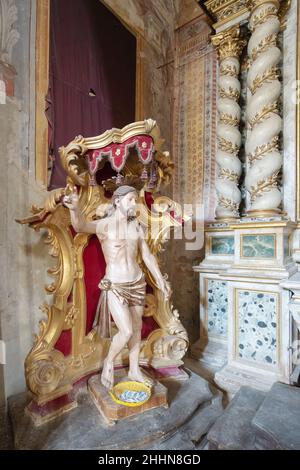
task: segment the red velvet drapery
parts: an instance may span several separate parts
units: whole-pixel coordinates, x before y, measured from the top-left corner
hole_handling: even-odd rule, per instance
[[[135,120],[135,95],[136,39],[110,11],[98,0],[50,0],[50,71],[47,115],[49,122],[49,149],[54,159],[52,173],[50,181],[50,189],[65,186],[65,173],[59,161],[58,148],[74,139],[75,135],[95,136],[113,127],[122,127]]]

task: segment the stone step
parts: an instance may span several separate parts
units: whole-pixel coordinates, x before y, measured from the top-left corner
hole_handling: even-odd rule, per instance
[[[256,439],[256,447],[259,449],[268,449],[300,450],[300,388],[276,382],[266,396],[254,417],[252,421],[252,427],[255,433]]]
[[[259,391],[243,385],[236,394],[221,416],[214,423],[207,436],[209,444],[209,449],[214,450],[251,450],[255,449],[255,434],[251,424],[254,417],[257,411],[261,405],[266,395],[265,392]]]
[[[16,449],[103,449],[107,450],[114,449],[122,450],[127,449],[150,448],[160,442],[167,441],[170,437],[175,439],[164,445],[180,446],[180,437],[174,437],[175,433],[186,424],[191,421],[187,437],[191,443],[191,436],[197,440],[208,430],[209,419],[213,422],[214,413],[221,413],[217,401],[214,401],[214,394],[206,380],[189,371],[190,378],[185,381],[167,381],[163,383],[168,389],[168,395],[169,409],[159,408],[148,411],[143,414],[119,421],[113,426],[107,426],[85,389],[78,397],[78,407],[54,420],[36,428],[24,411],[28,398],[26,393],[9,398],[9,410],[14,436],[14,445]],[[198,422],[194,416],[202,407],[203,419]],[[214,411],[205,407],[213,403]]]
[[[180,428],[177,431],[174,435],[166,439],[158,441],[147,450],[194,450],[203,449],[207,443],[206,436],[209,430],[214,423],[222,414],[224,410],[222,403],[222,394],[217,391],[210,401],[203,404],[197,409],[191,419]]]

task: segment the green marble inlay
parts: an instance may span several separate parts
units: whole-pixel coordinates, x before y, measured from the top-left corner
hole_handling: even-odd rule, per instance
[[[212,254],[221,255],[230,255],[234,254],[234,236],[230,236],[216,237],[212,236],[214,237],[211,237],[211,252]]]
[[[273,234],[263,234],[261,235],[243,235],[241,240],[242,246],[242,257],[247,258],[275,258],[275,248],[276,236]]]

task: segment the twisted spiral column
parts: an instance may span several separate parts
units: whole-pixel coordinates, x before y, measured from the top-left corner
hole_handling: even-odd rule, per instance
[[[247,115],[248,133],[245,147],[247,158],[248,168],[245,183],[246,189],[250,193],[251,205],[247,213],[258,216],[280,212],[278,208],[281,202],[281,193],[278,187],[278,179],[282,164],[282,156],[278,149],[279,135],[282,125],[282,120],[279,115],[278,102],[281,92],[281,85],[278,79],[278,65],[281,59],[281,52],[277,45],[277,37],[280,30],[280,22],[278,18],[279,0],[252,0],[247,2],[251,10],[249,24],[252,34],[248,44],[248,51],[250,67],[248,71],[247,84],[250,91],[247,106]]]
[[[219,33],[212,38],[213,45],[217,47],[219,58],[219,93],[217,105],[219,120],[217,130],[218,148],[216,157],[216,161],[218,166],[218,172],[216,184],[217,199],[216,216],[217,219],[235,219],[239,217],[239,207],[241,200],[241,193],[238,185],[241,172],[241,163],[238,157],[238,153],[241,145],[241,134],[239,130],[241,111],[238,101],[240,96],[241,86],[239,79],[240,65],[239,58],[242,50],[246,43],[240,36],[240,30],[237,25],[223,32]]]

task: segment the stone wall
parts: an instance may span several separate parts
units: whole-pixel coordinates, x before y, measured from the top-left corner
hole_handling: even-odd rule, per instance
[[[140,65],[140,82],[141,88],[137,106],[137,119],[153,118],[157,121],[162,135],[166,142],[166,148],[170,150],[171,142],[171,116],[173,81],[173,50],[175,22],[178,12],[178,1],[168,0],[157,0],[153,2],[141,0],[129,0],[125,2],[121,0],[101,0],[105,5],[124,23],[137,38],[138,44],[138,54],[137,61]]]
[[[183,323],[188,332],[191,344],[199,337],[199,300],[198,277],[193,270],[193,266],[203,259],[204,253],[203,247],[204,241],[204,223],[214,218],[215,203],[216,153],[216,126],[217,114],[216,107],[217,85],[217,56],[210,40],[211,30],[204,15],[200,15],[177,29],[175,35],[174,102],[172,121],[173,127],[172,155],[175,163],[175,176],[173,184],[173,198],[182,205],[187,204],[193,204],[193,218],[196,224],[194,229],[197,233],[197,242],[187,248],[189,241],[186,237],[181,240],[172,240],[169,258],[169,265],[170,277],[174,291],[173,300],[175,306],[179,311]],[[198,213],[194,212],[198,206]]]
[[[33,334],[38,329],[38,320],[41,316],[38,307],[44,299],[44,291],[43,287],[46,282],[46,252],[43,241],[43,234],[37,234],[15,222],[15,218],[21,218],[27,215],[32,204],[39,204],[43,198],[43,191],[35,182],[35,54],[35,1],[31,0],[21,1],[1,0],[1,16],[6,40],[3,42],[0,59],[8,66],[15,68],[16,75],[11,78],[4,76],[2,68],[0,78],[6,82],[7,95],[4,103],[0,104],[0,135],[2,159],[2,165],[0,177],[1,223],[1,294],[1,333],[6,345],[6,364],[3,368],[6,397],[24,390],[24,358],[32,346]]]

